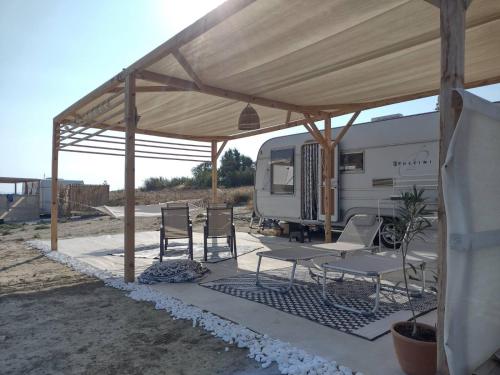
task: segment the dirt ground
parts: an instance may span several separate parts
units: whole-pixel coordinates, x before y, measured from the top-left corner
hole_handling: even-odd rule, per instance
[[[65,238],[89,236],[104,234],[124,233],[124,224],[123,219],[119,219],[106,216],[89,216],[85,217],[64,218],[59,221],[58,228],[58,234],[59,238]],[[7,241],[24,241],[34,239],[50,239],[50,219],[46,219],[35,223],[5,224],[0,224],[0,242]],[[252,210],[245,206],[234,206],[234,220],[237,230],[248,231]],[[159,230],[161,219],[160,217],[136,217],[136,231],[142,231]],[[203,217],[193,218],[194,230],[201,231],[204,221]]]
[[[227,344],[198,328],[193,328],[190,322],[172,319],[165,311],[156,311],[151,303],[135,301],[126,297],[123,292],[106,286],[99,280],[82,275],[61,264],[52,261],[24,245],[23,241],[34,238],[49,238],[49,227],[44,223],[13,226],[0,225],[0,374],[208,374],[279,374],[275,367],[264,370],[254,361],[246,357],[247,351]],[[59,237],[73,237],[103,233],[117,233],[123,231],[123,221],[106,217],[99,217],[85,220],[67,221],[59,225]],[[137,230],[149,230],[158,228],[157,219],[139,218],[137,222]]]

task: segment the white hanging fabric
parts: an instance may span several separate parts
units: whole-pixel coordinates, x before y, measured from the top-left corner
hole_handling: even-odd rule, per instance
[[[447,216],[447,269],[445,319],[445,346],[451,375],[468,375],[500,347],[500,107],[463,90],[459,90],[464,105],[457,126],[450,143],[446,160],[442,169],[444,200]]]

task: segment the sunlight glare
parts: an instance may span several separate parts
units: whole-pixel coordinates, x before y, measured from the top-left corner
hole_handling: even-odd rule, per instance
[[[177,32],[185,28],[224,2],[223,0],[165,0],[160,2],[161,6],[161,12],[165,18],[165,26],[170,30],[175,30]]]

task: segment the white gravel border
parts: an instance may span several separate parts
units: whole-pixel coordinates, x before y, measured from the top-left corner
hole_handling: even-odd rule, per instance
[[[306,352],[280,340],[271,338],[267,335],[259,334],[239,324],[223,319],[216,315],[191,305],[187,304],[176,298],[167,296],[164,292],[160,293],[147,285],[135,283],[125,283],[122,277],[113,276],[110,272],[100,270],[83,262],[59,252],[52,252],[47,244],[38,240],[26,241],[27,245],[40,251],[50,259],[69,266],[78,272],[101,279],[106,285],[129,292],[127,296],[135,300],[153,302],[157,310],[165,310],[176,319],[192,320],[194,327],[198,325],[216,337],[220,338],[228,343],[236,345],[240,348],[249,348],[248,356],[259,362],[263,368],[267,368],[275,361],[281,374],[296,375],[354,375],[353,371],[346,367],[337,365],[336,361],[329,361],[319,356],[309,354]],[[355,375],[364,375],[356,371]]]

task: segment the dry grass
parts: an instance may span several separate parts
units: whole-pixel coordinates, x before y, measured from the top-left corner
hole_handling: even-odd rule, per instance
[[[180,188],[178,189],[166,189],[158,191],[152,191],[148,192],[136,190],[136,204],[141,205],[154,204],[172,201],[196,199],[201,199],[208,203],[210,201],[211,193],[211,189],[190,189]],[[219,189],[219,196],[223,201],[233,205],[250,205],[251,207],[253,196],[253,186],[246,186],[235,188],[225,189],[223,188]],[[122,190],[110,192],[110,199],[108,203],[109,206],[120,206],[124,205],[124,191]]]

